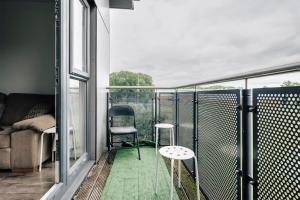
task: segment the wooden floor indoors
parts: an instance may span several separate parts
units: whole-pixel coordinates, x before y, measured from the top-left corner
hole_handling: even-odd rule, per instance
[[[9,171],[0,171],[0,200],[37,200],[41,198],[54,184],[55,176],[54,164],[50,161],[43,164],[42,172],[22,173],[12,173]]]

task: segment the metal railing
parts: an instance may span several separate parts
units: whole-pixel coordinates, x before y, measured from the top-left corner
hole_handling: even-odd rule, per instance
[[[197,156],[200,174],[200,186],[202,191],[208,199],[300,199],[300,155],[300,87],[264,88],[249,89],[247,84],[250,79],[259,77],[299,71],[300,66],[298,62],[293,65],[288,65],[256,71],[250,73],[228,77],[175,87],[123,87],[115,86],[107,88],[111,90],[120,89],[133,89],[132,96],[128,95],[119,101],[114,98],[118,94],[110,93],[109,98],[110,105],[119,104],[128,104],[133,106],[141,120],[141,125],[137,128],[142,130],[142,139],[154,140],[153,127],[155,123],[166,122],[174,124],[176,128],[176,144],[193,149]],[[197,86],[236,80],[244,80],[244,87],[236,89],[214,90],[198,90]],[[194,177],[194,164],[188,161],[183,164]],[[161,131],[160,136],[161,145],[168,145],[168,137]],[[144,131],[143,123],[148,124]],[[139,95],[141,89],[144,93]],[[132,100],[126,101],[127,97]]]

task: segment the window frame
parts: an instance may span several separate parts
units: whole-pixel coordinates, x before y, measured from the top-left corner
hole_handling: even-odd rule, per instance
[[[90,31],[90,7],[87,1],[85,0],[71,0],[70,3],[69,8],[70,12],[69,16],[70,20],[69,28],[70,32],[69,43],[69,53],[70,51],[69,60],[69,72],[71,75],[78,76],[87,80],[90,78],[90,65],[89,67],[90,53],[89,51],[90,47],[90,42],[89,44],[90,38],[89,39]],[[83,19],[85,23],[83,27],[83,44],[84,42],[83,49],[83,63],[85,71],[80,70],[74,67],[73,64],[73,47],[74,45],[72,41],[74,34],[72,30],[74,21],[74,16],[73,18],[74,12],[72,8],[72,5],[74,1],[78,1],[83,7],[84,12],[83,15]]]

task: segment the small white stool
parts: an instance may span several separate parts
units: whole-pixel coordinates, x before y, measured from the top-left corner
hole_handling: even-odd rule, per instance
[[[165,146],[167,147],[162,147],[159,151],[160,154],[165,157],[171,159],[171,193],[170,191],[171,200],[173,199],[173,177],[174,163],[174,159],[177,160],[181,161],[182,160],[192,159],[193,158],[195,162],[196,176],[197,195],[197,199],[200,200],[199,180],[198,167],[197,159],[194,152],[191,150],[187,148],[179,146]],[[157,195],[158,175],[157,177],[158,164],[158,160],[157,158],[156,169],[156,184],[155,191]],[[180,168],[178,168],[179,174],[179,179],[178,177],[179,184],[180,186]]]
[[[155,131],[156,147],[156,156],[158,152],[158,136],[159,132],[158,134],[159,131],[157,130],[162,129],[168,129],[170,130],[169,135],[170,133],[170,145],[175,145],[174,129],[174,125],[165,123],[158,123],[160,124],[155,124]]]

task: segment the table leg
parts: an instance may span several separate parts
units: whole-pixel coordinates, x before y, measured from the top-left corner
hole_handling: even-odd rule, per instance
[[[199,179],[198,166],[197,159],[195,155],[194,157],[195,163],[194,161],[195,165],[196,175],[196,179],[197,193],[197,199],[200,200],[200,194],[199,183]]]
[[[52,146],[51,151],[52,153],[51,157],[51,161],[54,162],[55,161],[54,154],[54,145],[56,141],[55,138],[56,136],[55,135],[57,134],[53,133],[52,134]]]
[[[174,188],[173,184],[173,180],[174,166],[174,159],[171,159],[171,183],[170,187],[171,185],[170,199],[172,200],[173,198],[173,188]]]
[[[72,138],[73,136],[72,141],[73,143],[74,157],[76,161],[77,159],[76,144],[77,143],[76,138],[75,130],[72,130]]]
[[[178,187],[181,188],[181,160],[178,160]]]
[[[173,144],[171,145],[175,146],[175,141],[174,130],[175,129],[171,128],[172,135],[173,141],[172,139]]]
[[[169,132],[170,142],[170,146],[174,145],[172,143],[172,129],[170,129]]]
[[[158,165],[159,161],[158,156],[158,128],[156,128],[155,131],[156,148],[156,179],[155,192],[157,195],[158,185]]]
[[[156,157],[158,153],[158,129],[157,127],[155,133],[156,147]]]
[[[156,155],[156,181],[155,190],[155,194],[157,194],[158,186],[158,170],[159,158],[157,154]]]
[[[42,156],[43,152],[43,137],[45,133],[43,133],[41,134],[40,149],[40,153],[39,168],[39,172],[41,172],[42,168],[42,164],[43,154]]]

